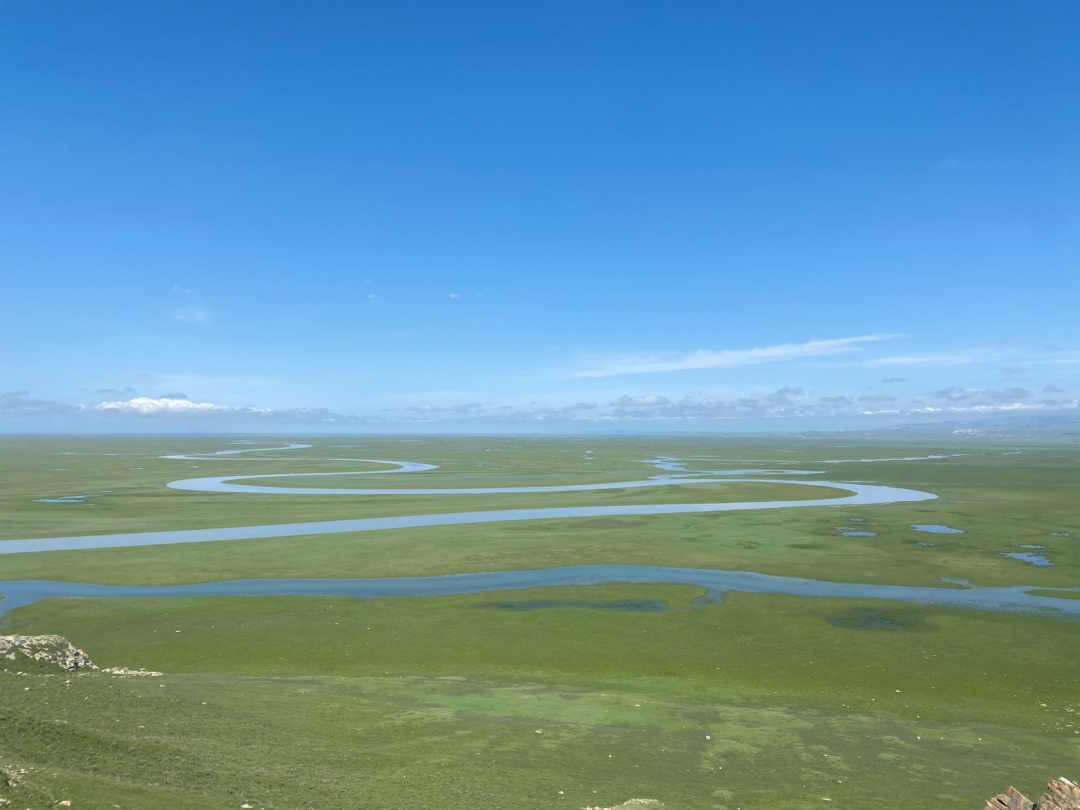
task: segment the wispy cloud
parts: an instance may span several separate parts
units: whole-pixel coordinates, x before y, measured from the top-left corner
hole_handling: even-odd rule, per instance
[[[482,412],[484,408],[483,404],[479,402],[467,402],[448,406],[444,405],[415,405],[396,408],[384,408],[383,411],[400,411],[418,414],[449,413],[454,414],[472,414]]]
[[[88,393],[98,395],[103,395],[120,396],[129,395],[135,393],[135,388],[127,387],[123,389],[108,388],[102,389],[81,389],[81,393]]]
[[[668,353],[652,355],[628,355],[615,357],[601,363],[598,368],[575,372],[571,376],[581,378],[591,378],[686,370],[725,368],[788,361],[802,358],[862,351],[862,344],[889,339],[896,335],[866,335],[847,338],[814,341],[798,344],[785,344],[747,349],[711,350],[702,350],[686,353]]]
[[[1035,362],[1050,364],[1080,364],[1080,351],[1058,351],[1048,356],[1037,359]]]
[[[953,387],[928,392],[928,396],[953,402],[982,400],[994,403],[1008,402],[1012,403],[1032,396],[1031,392],[1018,386],[1004,390],[962,388]]]
[[[205,327],[211,325],[213,318],[213,313],[209,308],[196,306],[182,307],[173,309],[170,314],[173,319],[194,326]]]
[[[625,395],[610,403],[613,406],[623,407],[630,406],[659,406],[670,405],[671,401],[666,397],[659,395],[645,395],[632,397],[628,395]]]
[[[27,390],[0,393],[0,418],[17,417],[64,417],[76,414],[82,410],[82,406],[66,404],[62,402],[33,398]]]
[[[1003,362],[1059,365],[1080,363],[1080,352],[1069,350],[1053,350],[1034,352],[1013,349],[1009,350],[994,349],[988,350],[965,351],[954,353],[930,353],[847,360],[840,362],[818,364],[835,367],[840,366],[859,366],[872,367],[895,366],[945,366],[999,363]],[[1013,366],[1002,370],[1008,374],[1026,373],[1024,369]],[[902,378],[886,378],[881,382],[899,382]]]
[[[930,354],[895,356],[854,360],[841,363],[831,363],[830,366],[865,366],[869,367],[890,366],[958,365],[992,361],[999,358],[999,354],[981,353],[970,353],[968,354]],[[884,382],[898,382],[903,378],[887,378]]]

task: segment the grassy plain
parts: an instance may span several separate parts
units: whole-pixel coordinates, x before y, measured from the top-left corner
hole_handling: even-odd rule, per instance
[[[1056,618],[868,601],[731,593],[720,604],[691,608],[700,590],[687,586],[605,585],[428,598],[358,600],[318,597],[48,600],[9,612],[0,632],[64,634],[104,666],[140,666],[167,672],[163,679],[0,674],[0,765],[31,771],[10,797],[34,809],[70,797],[74,807],[439,808],[582,808],[649,796],[672,808],[971,808],[1009,783],[1034,793],[1052,776],[1075,774],[1080,756],[1080,624]],[[329,519],[369,515],[561,505],[787,498],[794,487],[765,483],[537,495],[410,498],[232,495],[167,491],[164,482],[189,476],[359,469],[354,462],[317,462],[317,456],[399,459],[439,464],[439,471],[412,475],[340,477],[333,486],[469,486],[536,485],[639,479],[658,472],[640,461],[662,455],[732,460],[689,462],[691,470],[761,466],[827,471],[808,480],[869,481],[935,492],[938,501],[865,507],[827,506],[771,511],[524,522],[264,540],[0,556],[1,579],[59,579],[114,583],[164,583],[279,576],[358,577],[433,574],[608,562],[723,568],[844,581],[939,585],[942,575],[987,585],[1078,586],[1080,455],[1075,442],[989,441],[930,442],[672,437],[657,439],[563,438],[313,439],[314,449],[265,454],[293,460],[177,461],[157,456],[225,449],[221,438],[3,439],[0,476],[0,538]],[[1042,545],[1055,566],[1039,568],[999,556],[1019,545]],[[88,505],[34,503],[34,499],[107,490]],[[965,453],[937,460],[863,463],[853,459]],[[657,599],[667,611],[621,611],[618,602]],[[933,535],[909,530],[912,523],[946,524],[965,534]],[[843,537],[837,525],[875,532],[875,537]],[[574,602],[577,606],[521,609],[537,601]]]

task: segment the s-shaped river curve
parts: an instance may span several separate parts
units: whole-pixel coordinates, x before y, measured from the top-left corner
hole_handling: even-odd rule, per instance
[[[977,588],[964,583],[962,589],[836,583],[747,572],[620,565],[595,565],[528,571],[514,571],[366,580],[288,579],[215,582],[168,586],[113,586],[67,582],[17,581],[0,583],[3,594],[0,612],[51,597],[136,597],[270,595],[345,595],[363,598],[382,596],[427,596],[565,584],[596,584],[604,582],[647,582],[692,584],[706,587],[713,599],[728,590],[783,594],[901,600],[954,607],[1027,612],[1054,611],[1061,615],[1080,615],[1080,600],[1036,594],[1033,587]],[[823,500],[521,509],[330,521],[262,526],[0,541],[0,553],[147,545],[277,537],[441,525],[571,517],[708,512],[921,501],[937,498],[931,493],[877,485],[784,480],[793,485],[834,487],[851,493],[845,497]],[[474,494],[520,492],[556,492],[728,481],[753,482],[761,478],[731,478],[737,474],[809,474],[805,471],[733,470],[693,473],[678,468],[678,459],[654,459],[653,466],[678,473],[641,481],[545,487],[510,487],[475,489],[413,489],[407,490],[283,488],[230,484],[234,480],[287,477],[283,475],[232,476],[175,481],[168,485],[175,489],[239,493],[324,495],[357,494]],[[375,462],[395,465],[398,469],[363,471],[369,474],[422,471],[435,466],[408,462]],[[213,458],[263,450],[258,448],[208,454]],[[166,456],[186,460],[211,460],[202,456]],[[265,450],[300,449],[303,444]],[[299,475],[336,475],[357,473],[323,473]]]
[[[25,539],[0,542],[0,553],[13,553],[138,546],[313,535],[434,526],[545,519],[716,512],[820,506],[860,505],[931,500],[938,497],[931,493],[879,485],[783,480],[788,484],[799,486],[834,487],[851,494],[831,499],[747,502],[561,507],[448,513],[202,529]],[[227,483],[238,479],[292,477],[285,474],[186,479],[169,483],[169,488],[200,491],[265,494],[320,495],[453,495],[560,492],[645,487],[688,483],[761,482],[761,478],[698,477],[691,472],[678,476],[661,476],[639,481],[542,487],[514,487],[447,489],[337,489],[270,487]],[[339,473],[304,473],[299,476],[399,473],[435,469],[434,465],[392,461],[362,460],[377,463],[395,465],[397,469]],[[790,474],[797,471],[731,470],[727,474]]]

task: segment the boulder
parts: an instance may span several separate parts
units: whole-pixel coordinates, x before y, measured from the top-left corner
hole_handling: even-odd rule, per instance
[[[1045,793],[1040,798],[1033,802],[1011,786],[1006,792],[987,801],[984,810],[1080,810],[1080,787],[1063,777],[1049,782]]]
[[[1035,802],[1036,810],[1080,810],[1080,787],[1065,778],[1061,778],[1049,782],[1046,793]]]

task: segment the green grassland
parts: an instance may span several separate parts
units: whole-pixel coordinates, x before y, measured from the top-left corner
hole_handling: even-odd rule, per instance
[[[53,599],[9,611],[0,632],[64,634],[101,664],[165,671],[164,678],[0,672],[0,766],[28,773],[0,796],[36,810],[70,798],[73,807],[278,808],[605,808],[633,797],[656,798],[673,810],[974,807],[1009,784],[1034,794],[1053,776],[1080,776],[1080,623],[1066,619],[873,601],[728,593],[719,604],[694,605],[702,590],[691,586],[613,584],[425,598],[207,597],[184,599]],[[410,460],[441,465],[429,473],[318,479],[318,486],[531,486],[639,479],[659,472],[639,461],[660,455],[731,459],[689,462],[690,469],[765,466],[826,470],[808,481],[868,481],[935,492],[938,501],[863,507],[821,506],[772,511],[533,521],[274,539],[0,556],[0,578],[157,584],[253,577],[374,577],[614,563],[709,567],[857,582],[938,585],[944,575],[983,585],[1080,586],[1080,451],[1067,441],[874,442],[830,439],[642,438],[319,438],[312,449],[211,461],[160,460],[163,454],[213,452],[231,446],[213,438],[52,438],[0,440],[0,538],[302,521],[395,514],[567,505],[810,498],[807,488],[767,482],[515,496],[267,496],[168,491],[163,484],[184,477],[365,469],[355,463],[317,461],[320,456]],[[999,555],[1021,544],[1040,544],[1055,566],[1038,568]],[[939,460],[815,465],[825,459],[915,456],[966,453]],[[88,505],[34,503],[34,499],[98,491]],[[915,522],[964,528],[964,534],[936,535],[910,531]],[[667,610],[620,610],[629,599],[661,601]],[[844,537],[834,527],[856,525],[877,537]]]

